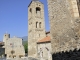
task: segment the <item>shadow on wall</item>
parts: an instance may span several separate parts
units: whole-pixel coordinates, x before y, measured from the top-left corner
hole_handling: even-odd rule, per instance
[[[80,49],[78,50],[76,49],[73,51],[70,50],[69,52],[65,51],[67,52],[57,53],[52,55],[52,60],[80,60]]]

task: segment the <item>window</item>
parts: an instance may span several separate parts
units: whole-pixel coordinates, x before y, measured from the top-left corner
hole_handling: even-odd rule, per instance
[[[17,56],[15,55],[12,57],[15,58]]]
[[[38,13],[38,11],[41,11],[40,7],[36,7],[36,13]]]
[[[32,13],[32,8],[30,8],[30,12]]]
[[[36,7],[36,12],[37,16],[40,16],[41,14],[41,8],[40,7]]]
[[[41,21],[39,24],[39,28],[41,28]]]
[[[38,22],[36,22],[36,28],[38,28]]]

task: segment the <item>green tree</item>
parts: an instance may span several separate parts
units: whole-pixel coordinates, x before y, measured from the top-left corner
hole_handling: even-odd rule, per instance
[[[28,53],[28,42],[24,43],[25,54],[26,53]]]

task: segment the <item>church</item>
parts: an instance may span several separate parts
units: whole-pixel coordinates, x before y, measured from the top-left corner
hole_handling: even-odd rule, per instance
[[[3,37],[3,42],[0,42],[0,57],[3,58],[1,57],[6,57],[8,59],[14,58],[12,59],[16,58],[20,58],[25,57],[25,52],[24,47],[22,43],[22,38],[15,37],[15,36],[11,38],[10,39],[10,34],[6,33],[5,33]]]
[[[45,60],[45,59],[50,60],[52,58],[51,55],[51,41],[50,32],[46,32],[45,27],[45,23],[44,10],[44,4],[41,2],[37,0],[32,0],[29,5],[28,8],[28,57],[31,57],[40,59],[44,59]]]
[[[49,15],[50,28],[50,32],[45,32],[45,24],[44,19],[45,21],[44,12],[44,4],[38,0],[32,0],[28,7],[28,57],[39,58],[37,59],[44,60],[80,60],[80,0],[47,0],[48,9]]]

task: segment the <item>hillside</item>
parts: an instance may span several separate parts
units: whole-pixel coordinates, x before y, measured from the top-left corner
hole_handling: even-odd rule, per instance
[[[23,39],[22,43],[25,49],[25,53],[29,52],[28,51],[28,41],[27,43],[28,39],[28,36],[25,36],[21,38]]]
[[[28,40],[28,36],[22,36],[24,37],[20,37],[23,39],[22,44],[25,44]]]
[[[20,37],[24,40],[22,41],[27,41],[28,40],[28,36],[23,36],[25,37]]]

